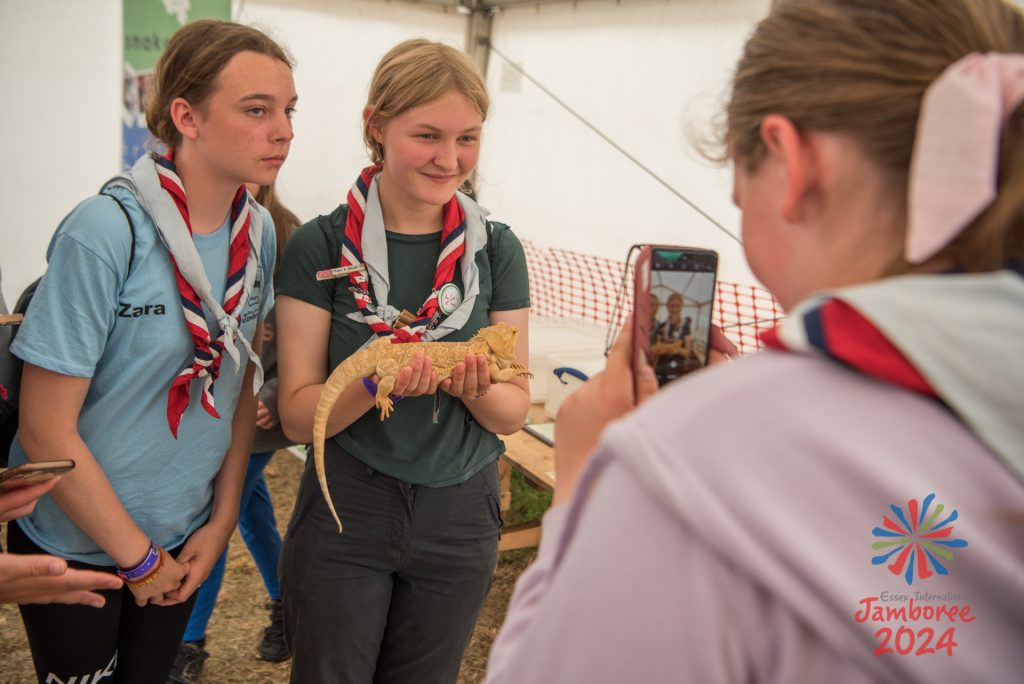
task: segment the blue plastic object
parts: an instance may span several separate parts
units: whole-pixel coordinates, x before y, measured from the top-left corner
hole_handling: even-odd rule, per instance
[[[553,369],[554,374],[562,384],[569,384],[561,377],[565,374],[567,374],[585,382],[589,379],[587,375],[580,370],[570,367],[561,367]]]

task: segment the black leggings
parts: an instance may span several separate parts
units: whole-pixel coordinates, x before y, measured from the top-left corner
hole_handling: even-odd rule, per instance
[[[164,684],[170,672],[195,599],[195,591],[185,603],[167,607],[152,606],[138,607],[129,589],[99,591],[107,602],[102,609],[79,605],[51,604],[25,604],[19,606],[29,643],[37,676],[40,682],[87,681],[91,684],[138,683]],[[27,554],[47,553],[32,542],[15,522],[8,526],[8,541],[10,553]],[[115,569],[109,566],[95,566],[69,560],[68,567],[114,573]],[[169,552],[175,557],[180,548]]]

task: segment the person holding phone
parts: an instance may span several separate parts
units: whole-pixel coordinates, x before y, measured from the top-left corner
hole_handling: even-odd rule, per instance
[[[53,603],[78,604],[99,608],[105,604],[106,600],[99,590],[116,590],[122,586],[122,580],[111,573],[69,568],[67,561],[58,557],[44,554],[21,555],[0,552],[0,604]],[[60,476],[42,482],[0,492],[0,521],[7,522],[31,513],[37,500],[52,490]]]
[[[21,605],[21,612],[39,681],[68,681],[111,676],[122,682],[165,682],[194,601],[194,592],[213,567],[236,523],[241,488],[254,428],[262,321],[273,303],[274,227],[269,215],[252,200],[244,183],[272,184],[289,151],[295,96],[290,58],[279,45],[260,31],[231,22],[204,20],[185,25],[170,40],[155,69],[155,93],[146,111],[150,130],[167,148],[166,154],[149,154],[67,215],[48,248],[48,267],[11,351],[25,361],[20,403],[20,427],[11,451],[11,464],[69,457],[77,465],[32,512],[9,527],[9,543],[13,553],[48,553],[66,559],[70,567],[118,574],[125,588],[105,593],[105,607],[87,613],[68,605]]]
[[[477,616],[493,579],[501,519],[497,460],[504,448],[497,436],[521,429],[530,401],[525,378],[491,385],[485,356],[468,354],[446,381],[439,382],[427,357],[417,353],[411,365],[399,371],[393,393],[402,399],[383,423],[373,408],[377,377],[350,385],[340,396],[327,422],[326,474],[345,531],[339,534],[309,458],[282,550],[281,577],[287,641],[292,652],[292,682],[454,682]],[[465,341],[486,325],[504,322],[519,328],[517,359],[526,365],[529,294],[524,249],[506,225],[486,221],[486,212],[461,189],[476,165],[489,100],[482,77],[464,53],[439,43],[411,39],[392,48],[377,66],[363,114],[364,136],[373,165],[362,171],[345,204],[298,229],[285,250],[278,288],[280,415],[286,434],[301,443],[311,441],[316,403],[328,375],[341,361],[375,338],[388,337],[396,341]],[[361,268],[339,278],[320,280],[317,275],[347,264]]]
[[[487,682],[757,681],[802,682],[1018,681],[1023,670],[1024,578],[1024,367],[1019,354],[1024,325],[1024,14],[1004,0],[780,0],[755,28],[735,72],[722,142],[735,168],[734,197],[742,212],[743,248],[754,272],[790,314],[764,338],[769,350],[689,375],[656,393],[653,372],[642,365],[634,396],[630,340],[622,334],[603,371],[563,403],[556,422],[557,483],[537,560],[521,577],[491,655]]]

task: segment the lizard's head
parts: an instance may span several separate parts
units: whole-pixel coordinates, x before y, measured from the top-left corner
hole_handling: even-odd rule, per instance
[[[488,351],[488,356],[492,356],[494,361],[500,369],[509,368],[516,360],[516,347],[518,332],[516,327],[503,322],[499,322],[493,325],[481,328],[471,341],[483,342]]]

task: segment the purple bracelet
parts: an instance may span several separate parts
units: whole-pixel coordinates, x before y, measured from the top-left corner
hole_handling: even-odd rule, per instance
[[[370,395],[370,396],[375,398],[377,393],[378,388],[377,383],[375,383],[368,377],[363,377],[363,383],[365,388]],[[399,402],[403,397],[399,395],[391,394],[390,397],[393,403]]]
[[[116,574],[127,582],[134,582],[146,576],[156,565],[160,558],[160,551],[158,546],[150,539],[150,545],[146,556],[139,564],[131,568],[124,568],[118,567]]]

